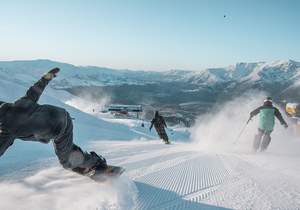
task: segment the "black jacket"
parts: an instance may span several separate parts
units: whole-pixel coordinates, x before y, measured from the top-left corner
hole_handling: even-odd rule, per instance
[[[150,129],[151,130],[154,124],[155,128],[164,129],[162,128],[167,127],[166,123],[164,119],[161,115],[156,115],[152,120],[151,122]]]
[[[15,138],[18,138],[24,140],[29,140],[38,141],[42,142],[47,143],[56,136],[57,136],[65,124],[66,112],[64,109],[57,107],[49,105],[40,105],[37,103],[42,93],[47,85],[49,81],[43,78],[42,78],[37,82],[27,91],[25,96],[19,99],[13,103],[0,102],[0,156],[4,153],[7,148],[12,144]]]

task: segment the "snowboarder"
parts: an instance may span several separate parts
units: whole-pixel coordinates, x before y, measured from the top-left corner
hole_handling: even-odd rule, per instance
[[[13,103],[0,102],[0,156],[2,156],[5,152],[14,142],[16,138],[26,141],[37,141],[43,143],[48,143],[53,140],[55,151],[61,165],[65,168],[84,175],[93,175],[103,173],[111,175],[115,172],[116,168],[107,165],[105,158],[96,154],[95,152],[83,152],[82,149],[73,143],[73,127],[72,120],[69,114],[65,109],[50,105],[40,105],[37,103],[43,91],[48,84],[57,74],[61,70],[58,68],[54,68],[46,74],[37,82],[33,86],[29,88],[25,95]]]
[[[155,117],[152,119],[150,128],[150,132],[153,126],[153,124],[160,138],[164,140],[163,141],[167,144],[170,144],[167,134],[165,130],[165,126],[167,128],[166,122],[165,122],[164,118],[160,115],[158,111],[155,112]]]
[[[274,128],[275,122],[275,116],[285,128],[289,127],[283,118],[280,112],[277,108],[273,106],[272,99],[271,97],[267,97],[264,101],[264,104],[256,109],[250,113],[250,120],[259,113],[259,122],[258,135],[257,133],[254,139],[253,146],[254,151],[258,151],[259,147],[261,151],[265,151],[270,143],[271,139],[270,133],[271,134]]]

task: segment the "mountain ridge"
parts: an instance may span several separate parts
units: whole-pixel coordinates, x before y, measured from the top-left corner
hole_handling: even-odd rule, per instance
[[[83,67],[44,59],[42,60],[20,61],[0,61],[0,77],[1,79],[23,85],[28,87],[38,79],[48,70],[54,67],[58,67],[62,69],[58,77],[50,83],[51,88],[64,90],[72,94],[100,104],[103,98],[108,98],[110,103],[135,104],[142,104],[149,107],[150,112],[146,111],[149,119],[152,117],[153,110],[159,110],[169,112],[164,114],[170,117],[172,122],[176,123],[187,119],[192,122],[196,117],[208,111],[216,105],[221,105],[226,102],[244,94],[250,91],[262,91],[273,97],[275,101],[286,100],[290,100],[294,102],[300,102],[300,63],[293,60],[283,60],[268,62],[256,62],[248,63],[242,62],[223,68],[211,68],[198,71],[178,70],[171,70],[163,72],[132,71],[128,70],[118,70],[101,67]],[[179,104],[185,104],[183,107]]]
[[[280,60],[269,62],[250,62],[252,63],[240,62],[226,67],[210,68],[202,69],[198,71],[173,69],[161,72],[151,71],[145,71],[141,70],[137,71],[125,69],[116,69],[104,67],[90,66],[78,66],[66,63],[44,59],[39,59],[35,60],[26,60],[4,61],[0,61],[0,69],[10,69],[19,70],[24,72],[31,71],[31,74],[36,75],[35,72],[40,74],[49,68],[58,66],[64,70],[68,80],[77,79],[85,80],[83,84],[79,85],[85,85],[89,84],[88,80],[99,80],[98,84],[94,81],[89,85],[102,85],[125,84],[153,83],[162,81],[167,82],[173,81],[180,82],[188,82],[199,85],[204,84],[208,85],[210,84],[226,82],[241,82],[249,80],[254,82],[260,80],[280,82],[280,77],[287,79],[300,79],[300,62],[289,59],[290,60]],[[77,84],[69,84],[71,86]]]

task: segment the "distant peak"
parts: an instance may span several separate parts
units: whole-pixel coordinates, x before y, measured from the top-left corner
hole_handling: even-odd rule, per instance
[[[257,61],[259,62],[238,62],[234,65],[237,66],[242,66],[253,65],[257,65],[262,64],[267,62],[261,61]]]

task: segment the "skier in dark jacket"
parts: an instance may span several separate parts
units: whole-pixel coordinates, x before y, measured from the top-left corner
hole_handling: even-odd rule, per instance
[[[43,143],[48,143],[53,140],[55,152],[61,164],[64,168],[69,169],[81,174],[85,174],[90,172],[93,170],[108,170],[107,164],[105,159],[94,152],[84,152],[77,145],[73,144],[73,127],[72,120],[69,114],[65,109],[50,105],[40,105],[37,103],[42,93],[47,85],[56,75],[59,71],[59,68],[54,68],[47,73],[25,93],[27,94],[13,103],[0,102],[0,156],[2,156],[8,148],[13,144],[15,139],[20,139],[26,141],[37,141]]]
[[[268,97],[264,102],[263,106],[259,107],[250,113],[250,119],[258,114],[259,114],[259,124],[258,133],[255,137],[254,141],[253,146],[254,151],[256,151],[260,148],[261,152],[262,151],[266,150],[271,141],[271,137],[270,135],[274,128],[275,122],[275,117],[279,120],[282,125],[286,128],[288,127],[287,123],[285,121],[282,116],[280,112],[277,108],[273,106],[272,99],[271,97]]]
[[[161,115],[160,116],[158,111],[155,112],[155,117],[153,118],[151,122],[150,130],[150,132],[153,126],[153,124],[160,138],[164,140],[163,141],[167,144],[169,144],[170,143],[166,132],[165,129],[165,127],[167,127],[166,123],[164,119]]]

